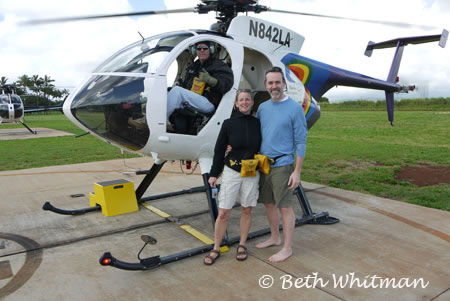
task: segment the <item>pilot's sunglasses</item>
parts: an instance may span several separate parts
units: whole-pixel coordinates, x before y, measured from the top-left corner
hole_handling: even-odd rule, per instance
[[[205,51],[209,49],[209,48],[205,46],[206,47],[197,47],[197,51]]]

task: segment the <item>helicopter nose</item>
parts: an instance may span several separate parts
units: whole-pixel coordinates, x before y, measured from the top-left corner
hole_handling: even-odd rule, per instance
[[[101,75],[99,76],[93,76],[73,98],[70,108],[72,115],[90,131],[115,144],[127,149],[134,151],[138,150],[144,147],[148,140],[150,133],[146,118],[146,108],[147,98],[144,90],[144,83],[145,77]]]

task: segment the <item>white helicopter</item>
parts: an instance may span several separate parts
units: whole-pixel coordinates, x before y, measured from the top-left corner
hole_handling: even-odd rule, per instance
[[[202,173],[209,172],[214,145],[223,120],[231,116],[235,92],[240,88],[248,88],[254,91],[256,107],[262,102],[270,98],[264,87],[264,71],[273,66],[282,67],[287,81],[287,94],[303,105],[310,129],[320,116],[320,108],[316,101],[330,89],[337,85],[382,90],[386,91],[386,97],[389,121],[393,121],[393,93],[413,91],[414,86],[403,86],[396,83],[397,76],[404,45],[438,41],[441,47],[445,47],[448,31],[444,30],[441,35],[401,38],[380,43],[369,42],[365,54],[370,56],[374,49],[398,47],[387,80],[381,80],[331,66],[299,55],[305,37],[290,29],[267,21],[247,16],[236,16],[240,12],[250,12],[259,13],[265,11],[305,14],[271,9],[251,0],[205,0],[195,8],[122,14],[39,20],[28,22],[34,24],[112,17],[193,12],[200,13],[216,12],[218,23],[213,25],[211,30],[187,30],[165,33],[144,39],[126,47],[109,58],[94,71],[89,79],[71,93],[64,104],[63,111],[68,118],[81,128],[97,137],[126,150],[151,155],[157,163],[169,160],[199,161]],[[234,86],[223,97],[215,113],[189,128],[189,133],[170,132],[166,122],[167,93],[195,57],[190,51],[190,46],[201,41],[209,41],[214,45],[216,57],[230,65],[234,74]],[[321,17],[344,18],[320,15],[312,15]],[[358,20],[360,21],[381,23],[377,21]],[[401,24],[395,22],[385,23],[394,25]]]
[[[151,155],[155,163],[135,192],[140,203],[149,199],[142,196],[166,161],[179,160],[199,162],[207,193],[213,225],[217,214],[217,208],[207,181],[212,162],[215,142],[223,121],[231,116],[235,94],[238,89],[247,88],[254,91],[255,107],[270,98],[264,86],[264,71],[273,66],[281,67],[287,81],[286,94],[303,105],[309,129],[320,118],[320,107],[316,101],[330,89],[338,85],[381,90],[385,90],[389,122],[393,122],[394,93],[413,91],[414,86],[401,86],[396,81],[403,50],[406,45],[438,41],[441,47],[445,47],[448,31],[438,35],[402,38],[379,43],[370,42],[365,53],[369,57],[374,49],[396,47],[396,53],[387,80],[381,80],[331,66],[299,55],[305,38],[291,29],[263,20],[247,16],[237,16],[242,12],[258,13],[266,11],[307,15],[311,14],[274,10],[250,0],[218,0],[213,1],[203,1],[195,8],[110,15],[38,20],[28,23],[35,24],[112,17],[193,12],[204,13],[215,11],[218,21],[210,30],[185,30],[160,34],[132,44],[119,51],[94,70],[91,77],[69,95],[63,106],[64,114],[79,127],[105,141],[128,151]],[[233,87],[224,95],[216,111],[212,114],[204,114],[188,107],[177,111],[177,118],[183,118],[189,122],[186,130],[169,129],[166,117],[168,92],[195,57],[190,50],[192,46],[201,41],[207,41],[214,46],[214,55],[230,66],[234,75]],[[324,212],[317,214],[312,212],[301,185],[296,191],[305,216],[297,220],[298,224],[309,222],[329,224],[339,221]],[[126,269],[149,269],[171,261],[156,259],[150,263],[141,260],[140,264],[129,264],[121,262],[105,253],[100,263]],[[43,209],[65,214],[79,214],[100,209],[96,208],[67,211],[56,208],[47,202]],[[312,16],[345,19],[340,17],[314,15]],[[209,246],[195,252],[209,251]],[[192,249],[184,254],[191,257]],[[357,21],[380,23],[368,20]],[[229,239],[229,244],[238,240]],[[176,260],[183,258],[179,253]]]
[[[9,86],[5,86],[1,88],[0,101],[0,124],[5,123],[15,123],[19,122],[25,127],[33,134],[37,134],[37,132],[33,130],[26,125],[23,120],[25,111],[23,103],[20,97],[14,93],[13,87]]]
[[[5,123],[20,123],[32,133],[36,135],[37,131],[32,130],[24,121],[24,113],[31,113],[49,111],[58,110],[62,112],[62,104],[55,106],[32,108],[25,108],[22,100],[19,95],[15,94],[14,88],[8,84],[1,88],[0,101],[0,124]]]

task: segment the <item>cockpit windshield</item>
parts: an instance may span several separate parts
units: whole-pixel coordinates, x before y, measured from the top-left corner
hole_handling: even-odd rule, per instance
[[[15,95],[11,95],[11,103],[16,104],[17,104],[21,105],[22,103],[22,102],[19,96]]]
[[[0,95],[0,120],[3,119],[8,119],[9,117],[9,106],[8,108],[9,101],[8,96],[3,94],[4,95]]]
[[[7,95],[0,95],[0,104],[4,104],[5,105],[9,103],[9,100]]]
[[[155,73],[163,60],[164,60],[169,52],[178,44],[185,39],[194,35],[191,33],[182,32],[184,33],[175,34],[168,36],[160,36],[149,38],[139,42],[135,43],[124,49],[112,57],[95,70],[94,72],[126,72],[149,73]],[[142,64],[148,66],[147,68],[142,68]]]
[[[127,149],[136,151],[143,148],[146,144],[150,134],[150,130],[147,123],[147,103],[164,101],[150,94],[152,79],[146,74],[155,73],[169,54],[179,43],[194,35],[189,32],[178,32],[174,33],[156,36],[133,44],[123,49],[107,60],[94,71],[94,73],[109,73],[107,74],[95,74],[74,97],[71,104],[71,111],[74,117],[91,131],[108,140],[116,143]]]

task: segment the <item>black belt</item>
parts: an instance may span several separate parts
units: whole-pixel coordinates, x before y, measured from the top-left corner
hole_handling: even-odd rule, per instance
[[[275,161],[282,157],[286,155],[287,154],[283,154],[281,155],[280,155],[274,158],[270,158],[269,156],[269,159],[273,160],[271,161],[271,165],[275,164],[277,162]]]

